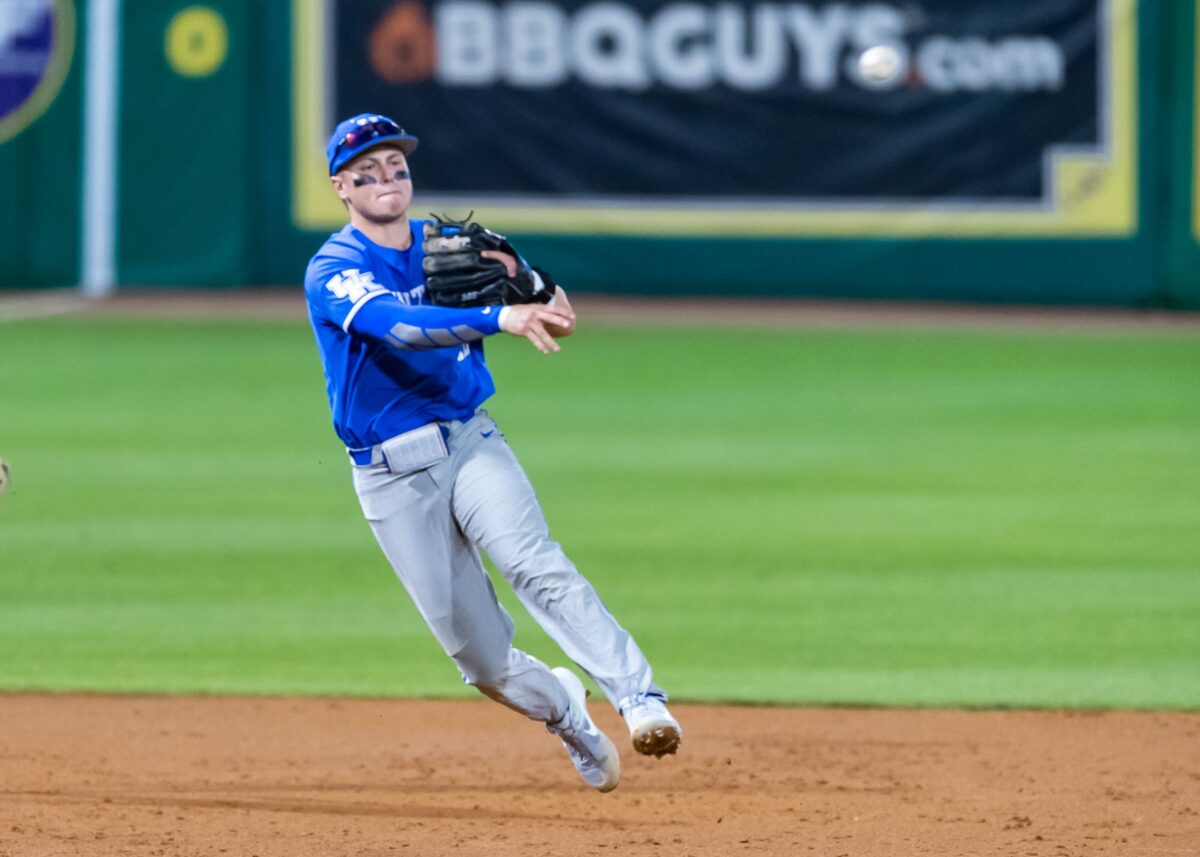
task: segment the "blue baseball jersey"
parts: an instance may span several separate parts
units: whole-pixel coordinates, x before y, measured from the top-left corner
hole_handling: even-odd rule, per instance
[[[421,219],[410,221],[413,239],[410,249],[398,250],[378,245],[350,224],[331,236],[309,263],[304,281],[308,308],[323,366],[335,431],[349,450],[363,450],[399,434],[437,420],[466,420],[496,390],[484,357],[482,338],[498,332],[500,307],[446,308],[425,304]]]

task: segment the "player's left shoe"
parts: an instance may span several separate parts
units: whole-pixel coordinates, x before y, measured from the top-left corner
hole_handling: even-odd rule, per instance
[[[622,701],[620,711],[630,731],[633,747],[639,754],[661,758],[665,755],[676,753],[682,741],[682,729],[678,721],[671,715],[663,699],[654,695],[640,694]]]
[[[570,702],[568,710],[560,721],[547,724],[546,729],[560,738],[576,770],[588,785],[601,792],[608,792],[616,788],[620,779],[620,759],[617,749],[610,739],[596,726],[588,712],[585,689],[579,678],[566,668],[559,667],[550,670],[567,692]]]

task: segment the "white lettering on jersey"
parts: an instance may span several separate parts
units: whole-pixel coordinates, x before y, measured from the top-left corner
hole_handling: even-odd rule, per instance
[[[392,293],[399,301],[407,306],[416,304],[420,304],[426,289],[425,285],[421,284],[406,292],[394,292]]]
[[[336,297],[340,299],[347,299],[356,304],[369,292],[384,291],[383,287],[374,281],[374,275],[370,272],[362,272],[357,269],[348,269],[332,277],[326,284],[326,288]]]

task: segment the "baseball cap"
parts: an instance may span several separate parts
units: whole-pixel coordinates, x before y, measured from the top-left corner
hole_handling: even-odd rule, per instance
[[[337,125],[327,145],[327,156],[331,177],[357,156],[379,145],[392,144],[408,155],[418,146],[418,138],[408,133],[392,120],[379,114],[363,113],[345,120]]]

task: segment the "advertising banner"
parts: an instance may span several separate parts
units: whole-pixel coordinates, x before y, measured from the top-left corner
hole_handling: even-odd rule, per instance
[[[294,221],[303,228],[333,226],[344,216],[320,166],[325,137],[338,119],[361,111],[390,114],[424,141],[412,162],[420,201],[433,207],[471,208],[500,226],[528,231],[662,235],[967,236],[977,237],[1126,236],[1136,231],[1136,5],[1128,0],[1007,0],[978,4],[933,0],[910,2],[658,2],[654,0],[294,0]],[[881,82],[865,79],[856,61],[864,49],[892,47],[901,61],[895,76]]]
[[[40,117],[55,99],[71,64],[75,38],[75,10],[71,0],[5,0],[0,6],[0,143],[13,138]]]
[[[80,68],[82,55],[79,22],[85,3],[77,4],[71,0],[0,0],[0,290],[37,288],[77,282],[79,273],[79,189],[82,185]]]

